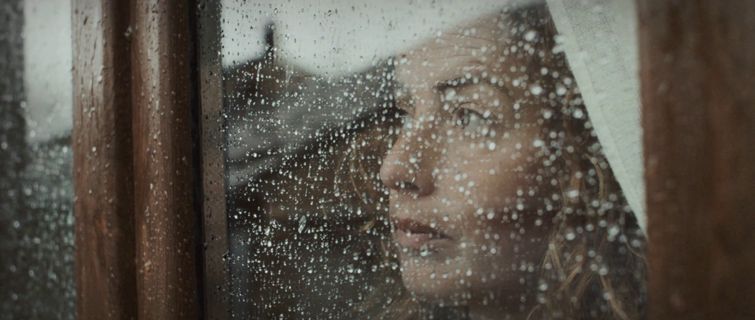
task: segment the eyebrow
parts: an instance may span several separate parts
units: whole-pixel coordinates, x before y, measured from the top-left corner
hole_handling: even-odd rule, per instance
[[[502,79],[498,78],[498,83],[493,83],[491,77],[484,77],[480,74],[484,71],[476,71],[470,72],[471,76],[470,78],[465,75],[448,80],[439,81],[433,88],[439,92],[442,92],[451,88],[458,89],[477,84],[485,84],[490,85],[494,89],[499,90],[510,99],[514,100],[513,92],[510,87],[505,84]],[[479,79],[478,83],[473,82],[474,77]]]
[[[460,76],[454,78],[438,81],[432,88],[442,93],[446,89],[452,88],[456,88],[456,89],[476,84],[472,80],[475,78],[479,79],[479,83],[483,83],[486,81],[490,83],[488,79],[484,79],[482,75],[483,73],[488,72],[487,68],[479,58],[480,57],[474,57],[470,64],[468,71]]]
[[[397,107],[409,113],[413,113],[416,106],[413,102],[413,97],[411,94],[411,90],[403,83],[397,81],[394,88],[394,95]],[[466,75],[448,80],[441,80],[431,87],[436,92],[443,94],[447,90],[453,88],[458,89],[475,84],[471,80],[466,78]],[[397,95],[401,93],[401,98]]]
[[[480,84],[487,84],[491,86],[495,89],[501,90],[503,94],[513,100],[512,92],[507,85],[493,83],[489,77],[485,78],[480,74],[485,70],[473,70],[461,76],[445,80],[441,80],[435,83],[431,88],[435,91],[441,93],[448,89],[459,89],[473,85]],[[413,110],[415,106],[412,102],[411,91],[404,82],[396,81],[394,88],[394,94],[397,104],[401,103],[407,111]],[[478,78],[480,82],[474,83],[473,78]],[[399,98],[397,93],[403,93],[403,97]],[[467,77],[468,73],[472,76]]]
[[[413,110],[415,106],[411,101],[411,97],[409,93],[410,91],[405,84],[399,81],[395,81],[393,93],[394,99],[396,103],[396,107],[400,109],[407,109],[406,111]],[[402,97],[399,97],[400,92],[402,95]]]
[[[459,88],[467,86],[476,84],[466,77],[466,74],[458,77],[446,80],[441,80],[435,83],[432,87],[433,90],[440,92],[450,88]],[[403,93],[408,95],[411,90],[407,87],[405,83],[396,80],[394,87],[394,94]],[[471,78],[478,77],[482,78],[475,73]]]
[[[447,80],[438,81],[433,87],[433,89],[441,93],[448,89],[455,88],[460,88],[476,84],[471,81],[471,78],[478,77],[480,76],[474,75],[469,79],[464,75],[459,77]]]

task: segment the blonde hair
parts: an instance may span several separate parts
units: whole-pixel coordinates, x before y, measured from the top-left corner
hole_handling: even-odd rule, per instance
[[[550,152],[559,163],[557,175],[561,191],[561,206],[554,218],[554,226],[541,267],[540,287],[546,289],[538,294],[539,305],[531,314],[531,318],[606,319],[638,319],[644,317],[646,264],[644,258],[645,240],[613,174],[590,122],[582,99],[563,52],[554,52],[557,33],[546,4],[538,4],[512,12],[510,16],[521,30],[538,30],[541,36],[535,41],[536,51],[545,52],[544,56],[532,55],[530,60],[534,71],[545,67],[560,74],[559,81],[543,81],[544,92],[552,92],[540,101],[548,108],[554,109],[544,130],[548,130]],[[563,95],[554,94],[557,85],[567,90]]]
[[[514,27],[513,36],[522,38],[529,30],[536,30],[539,36],[531,43],[538,55],[521,49],[517,54],[529,62],[528,70],[540,70],[544,67],[559,74],[558,79],[545,77],[541,81],[545,94],[533,103],[543,106],[542,111],[551,113],[544,122],[542,135],[548,147],[545,155],[555,159],[550,175],[556,177],[561,191],[560,206],[552,218],[552,230],[547,241],[547,248],[540,264],[539,283],[533,294],[537,303],[529,314],[528,319],[640,319],[645,317],[645,282],[646,266],[644,258],[645,240],[604,155],[566,60],[563,52],[554,52],[556,30],[547,7],[544,2],[503,12]],[[362,161],[375,158],[364,155],[385,152],[386,145],[374,148],[391,135],[392,111],[383,111],[375,123],[376,128],[356,135],[351,140],[352,146],[342,162],[348,168],[342,181],[352,180],[351,185],[360,194],[376,197],[379,210],[374,211],[374,221],[367,227],[388,230],[387,196],[376,174],[375,162],[365,165]],[[418,319],[431,317],[433,310],[414,301],[401,285],[395,251],[387,234],[383,237],[380,269],[385,280],[375,288],[374,294],[355,309],[355,314],[362,318],[385,319]],[[557,85],[567,90],[563,95],[555,94]]]

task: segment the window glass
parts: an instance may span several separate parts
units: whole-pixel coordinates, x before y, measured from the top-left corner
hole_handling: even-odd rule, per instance
[[[645,310],[644,218],[639,132],[634,9],[629,1],[409,1],[225,1],[221,11],[222,77],[226,196],[229,247],[226,259],[230,272],[230,309],[234,318],[331,319],[458,319],[643,318]]]
[[[0,319],[73,319],[75,315],[74,260],[74,218],[72,208],[73,196],[71,170],[72,155],[70,136],[72,125],[71,68],[71,26],[69,1],[11,0],[0,3],[0,100]]]

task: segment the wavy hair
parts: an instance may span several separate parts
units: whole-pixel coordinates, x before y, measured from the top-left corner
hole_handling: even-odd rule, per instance
[[[546,94],[531,98],[544,114],[541,134],[547,144],[543,156],[551,160],[552,165],[540,169],[543,173],[556,178],[560,194],[551,218],[551,231],[547,240],[547,247],[538,267],[538,285],[532,292],[537,302],[528,315],[527,319],[645,319],[646,282],[645,239],[603,152],[564,54],[557,49],[557,32],[546,3],[538,3],[505,11],[501,14],[513,27],[513,41],[523,41],[527,32],[535,30],[539,37],[527,41],[532,50],[519,50],[517,54],[528,63],[527,70],[541,70],[546,67],[550,72],[539,79]],[[374,119],[377,127],[357,134],[349,141],[352,146],[340,164],[343,188],[353,187],[356,193],[375,199],[363,202],[372,208],[374,220],[364,225],[365,229],[381,230],[379,262],[377,266],[380,272],[372,295],[355,308],[354,317],[378,319],[462,319],[467,317],[464,309],[445,309],[424,305],[412,299],[401,284],[396,251],[390,241],[387,194],[376,175],[374,155],[388,150],[383,143],[396,133],[389,128],[395,124],[393,111],[385,110]]]

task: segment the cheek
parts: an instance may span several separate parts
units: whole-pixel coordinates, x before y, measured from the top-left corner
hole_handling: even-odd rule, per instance
[[[444,161],[441,162],[438,185],[450,189],[468,201],[481,206],[496,204],[503,205],[505,201],[511,201],[517,197],[521,197],[529,186],[535,182],[534,178],[538,170],[537,150],[531,146],[531,142],[525,146],[523,139],[499,138],[482,139],[454,140],[449,143]]]
[[[518,138],[492,139],[487,140],[496,144],[496,149],[480,148],[460,140],[457,145],[450,145],[446,163],[453,164],[440,184],[445,185],[450,199],[463,203],[461,222],[464,235],[476,242],[488,242],[499,239],[531,240],[535,241],[547,233],[550,210],[545,201],[554,191],[549,179],[540,175],[542,163],[538,148],[533,146],[532,141],[538,136],[533,132],[522,133]],[[485,142],[486,138],[479,141]]]
[[[508,156],[505,152],[487,152],[475,154],[453,152],[450,162],[454,164],[439,183],[444,186],[443,196],[449,199],[459,214],[457,224],[467,239],[480,239],[492,236],[503,237],[511,227],[509,223],[511,217],[503,217],[504,213],[513,212],[517,205],[518,194],[526,180],[524,174],[509,169],[517,165],[517,161]]]

